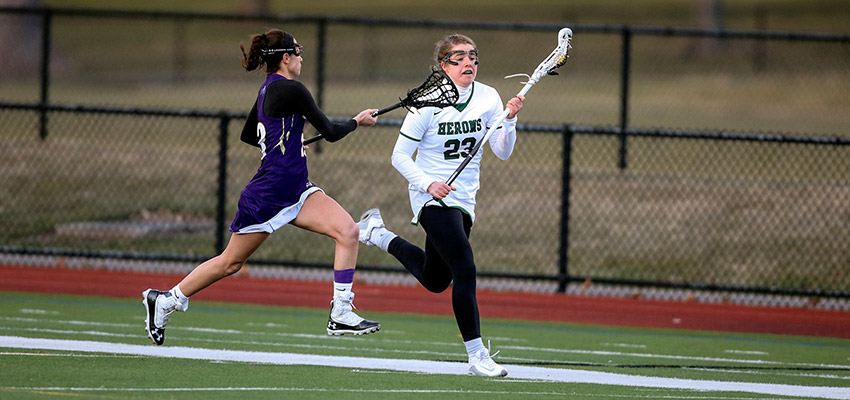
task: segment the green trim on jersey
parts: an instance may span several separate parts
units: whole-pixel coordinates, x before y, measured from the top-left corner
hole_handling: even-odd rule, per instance
[[[416,139],[407,135],[406,136],[403,132],[399,132],[400,135],[405,137],[406,138],[416,142],[420,142],[422,140],[420,139]]]
[[[474,94],[475,84],[473,80],[471,91],[467,101],[461,104],[454,104],[456,105],[452,106],[460,112],[462,112],[467,106],[471,100]]]

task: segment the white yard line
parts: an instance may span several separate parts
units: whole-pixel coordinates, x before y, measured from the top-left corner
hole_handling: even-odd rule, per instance
[[[703,361],[776,366],[797,367],[828,368],[850,370],[850,365],[844,364],[803,363],[784,362],[756,359],[741,359],[717,357],[670,355],[650,353],[632,353],[596,350],[564,349],[528,346],[500,345],[499,349],[518,350],[525,352],[534,352],[555,353],[659,359]],[[373,343],[374,339],[370,338],[276,332],[266,332],[246,331],[229,329],[225,330],[199,327],[174,327],[172,333],[186,331],[236,335],[244,337],[249,335],[283,337],[291,337],[335,342],[350,341]],[[253,340],[210,339],[191,337],[181,337],[182,340],[198,342],[215,343],[263,345],[277,347],[335,350],[348,350],[350,347],[321,344],[303,344],[272,342]],[[17,322],[45,322],[78,326],[99,326],[125,328],[137,328],[139,324],[102,323],[74,320],[38,319],[14,317],[0,317],[0,320],[7,320]],[[112,333],[100,331],[83,331],[37,328],[9,328],[0,326],[0,331],[22,330],[29,332],[52,333],[74,335],[86,335],[104,337],[108,336],[129,338],[139,336],[135,334]],[[360,349],[383,353],[406,354],[411,355],[424,354],[450,358],[458,353],[439,352],[423,350],[409,350],[387,349],[375,347],[365,347],[361,345]],[[552,361],[548,359],[509,356],[502,354],[499,359],[505,362],[531,363]],[[451,348],[459,343],[431,342],[415,342],[407,340],[390,339],[384,342],[429,344]],[[603,343],[603,345],[618,345],[614,343]],[[748,352],[754,354],[759,353],[767,355],[763,352]],[[726,353],[736,353],[727,349]]]
[[[726,362],[748,364],[793,366],[800,367],[818,367],[825,368],[850,369],[849,365],[839,365],[816,363],[789,363],[785,362],[753,359],[742,359],[711,357],[668,355],[648,353],[630,353],[609,351],[591,350],[566,349],[503,345],[499,349],[507,349],[527,351],[540,351],[550,353],[581,354],[628,357],[662,359],[685,360],[720,362]]]
[[[518,350],[525,352],[536,352],[644,358],[655,359],[688,360],[778,366],[830,368],[843,369],[850,369],[850,365],[840,365],[816,363],[794,363],[755,359],[743,359],[716,357],[670,355],[650,353],[635,353],[593,350],[548,348],[530,346],[500,345],[499,349]],[[372,351],[411,354],[427,354],[448,357],[456,356],[458,353],[449,353],[428,351],[392,350],[377,348],[364,348],[361,343],[373,343],[374,339],[361,337],[329,336],[325,334],[311,334],[276,332],[263,332],[228,329],[227,330],[185,326],[171,328],[172,334],[187,331],[237,335],[242,338],[249,335],[313,339],[338,343],[342,341],[355,341],[361,344],[359,348]],[[249,344],[283,347],[312,348],[332,350],[345,350],[350,348],[342,346],[281,343],[275,342],[264,342],[255,340],[202,339],[190,337],[181,337],[182,340],[216,343]],[[0,320],[35,323],[43,322],[77,326],[97,326],[123,328],[138,328],[139,324],[104,323],[74,320],[44,319],[13,317],[0,317]],[[38,328],[8,328],[0,326],[0,330],[23,330],[29,332],[60,333],[60,334],[127,337],[137,337],[133,335],[95,331],[80,331]],[[428,344],[450,348],[459,346],[459,343],[434,342],[424,342],[395,339],[390,339],[385,342],[412,344]],[[523,362],[544,362],[549,360],[537,358],[521,357],[513,357],[502,354],[500,359],[504,361]],[[645,345],[628,345],[613,343],[602,343],[609,346],[645,348]],[[747,352],[753,355],[766,355],[769,353],[757,352]],[[744,353],[726,350],[727,353]],[[499,338],[505,341],[509,338]]]
[[[736,350],[728,349],[723,351],[726,353],[734,354],[753,355],[769,355],[769,353],[761,351],[756,351]]]
[[[435,374],[466,375],[466,364],[435,361],[335,356],[286,353],[224,350],[183,347],[162,347],[88,341],[40,339],[11,336],[0,336],[0,347],[140,355],[173,358],[260,363],[279,365],[309,365],[364,369],[376,369]],[[581,370],[506,365],[510,373],[509,378],[534,379],[554,382],[583,383],[708,391],[732,391],[787,396],[813,397],[828,399],[850,400],[850,388],[756,383],[650,377]]]

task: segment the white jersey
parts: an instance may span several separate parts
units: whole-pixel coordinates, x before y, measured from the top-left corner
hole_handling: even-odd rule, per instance
[[[412,223],[417,225],[419,214],[424,206],[436,205],[459,208],[473,219],[476,194],[479,188],[479,174],[480,162],[484,152],[480,150],[451,185],[457,189],[440,201],[435,201],[427,191],[429,185],[436,181],[445,182],[463,161],[492,125],[498,121],[504,109],[500,96],[493,87],[474,81],[471,86],[462,92],[460,103],[453,106],[443,108],[429,107],[411,110],[405,117],[393,155],[393,164],[408,181],[411,207],[414,215]],[[501,127],[489,138],[489,146],[500,159],[507,159],[511,154],[515,140],[515,130],[516,118],[504,120]],[[414,163],[412,156],[414,151],[418,152]]]

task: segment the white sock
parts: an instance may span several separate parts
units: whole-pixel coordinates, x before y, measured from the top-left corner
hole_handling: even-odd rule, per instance
[[[390,243],[397,235],[394,233],[384,228],[379,231],[379,238],[375,241],[380,249],[381,248],[384,252],[388,251],[388,247]]]
[[[353,283],[342,283],[334,282],[334,297],[341,295],[344,295],[350,293],[353,285]]]
[[[180,289],[179,285],[176,285],[169,291],[177,301],[181,303],[182,306],[180,310],[185,312],[187,310],[188,306],[189,297],[184,295]]]
[[[469,341],[465,341],[464,344],[466,347],[468,355],[470,362],[472,362],[473,356],[480,350],[484,348],[482,339],[480,338],[473,339]]]

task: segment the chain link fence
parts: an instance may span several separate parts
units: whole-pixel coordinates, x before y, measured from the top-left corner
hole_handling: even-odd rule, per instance
[[[485,153],[477,219],[471,239],[482,276],[558,282],[560,291],[570,282],[713,289],[848,298],[850,283],[850,164],[849,97],[850,40],[847,35],[801,34],[594,26],[572,26],[575,33],[573,55],[558,77],[548,77],[532,89],[521,116],[516,151],[507,163]],[[2,54],[27,54],[0,62],[0,181],[5,192],[0,204],[0,253],[200,261],[222,250],[240,191],[258,167],[259,153],[237,137],[263,76],[240,69],[238,42],[273,25],[291,32],[306,47],[302,79],[328,114],[344,119],[365,108],[388,106],[427,75],[434,43],[447,33],[462,32],[476,40],[482,56],[478,79],[497,88],[505,101],[522,86],[515,80],[502,80],[509,73],[530,72],[555,45],[558,26],[546,24],[508,24],[287,17],[268,19],[222,15],[0,8]],[[403,112],[387,114],[376,127],[360,129],[339,144],[314,143],[308,157],[311,179],[356,217],[368,208],[380,207],[388,227],[413,242],[423,243],[422,230],[411,225],[405,181],[388,162]],[[251,260],[251,264],[326,267],[333,261],[332,240],[294,228],[278,230]],[[392,256],[363,246],[358,261],[364,269],[400,271]]]

